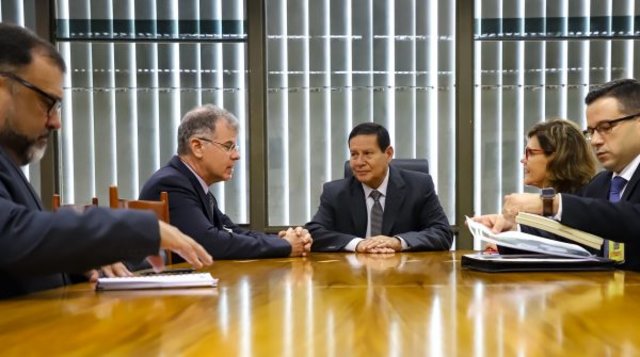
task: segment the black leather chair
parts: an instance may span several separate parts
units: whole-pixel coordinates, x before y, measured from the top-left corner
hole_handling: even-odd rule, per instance
[[[390,165],[398,168],[408,170],[420,172],[427,174],[429,173],[428,164],[428,159],[392,159]],[[352,171],[350,167],[349,160],[347,160],[344,165],[344,177],[347,178],[352,176]]]

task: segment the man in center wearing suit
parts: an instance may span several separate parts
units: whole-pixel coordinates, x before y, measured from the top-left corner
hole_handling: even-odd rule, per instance
[[[394,153],[387,130],[381,125],[374,123],[363,123],[354,127],[348,139],[352,177],[329,182],[324,185],[318,210],[312,220],[306,226],[314,238],[312,250],[328,252],[339,251],[354,251],[364,253],[387,253],[407,251],[448,250],[451,246],[453,237],[448,220],[435,193],[433,181],[428,174],[399,169],[389,165]]]
[[[158,200],[161,192],[166,191],[169,196],[170,223],[198,241],[215,259],[244,259],[298,256],[306,255],[310,248],[312,241],[308,231],[300,227],[292,228],[274,235],[242,229],[220,210],[216,200],[208,187],[214,183],[231,179],[235,162],[240,158],[239,149],[237,145],[238,121],[230,112],[211,104],[207,104],[189,111],[182,119],[178,129],[178,154],[149,178],[141,190],[140,199],[147,200]]]

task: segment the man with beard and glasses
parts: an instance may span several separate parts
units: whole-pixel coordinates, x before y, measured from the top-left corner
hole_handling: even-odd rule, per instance
[[[45,152],[50,134],[61,127],[60,116],[63,88],[64,61],[54,47],[24,28],[0,22],[0,299],[60,286],[70,282],[67,273],[85,272],[103,266],[102,271],[107,275],[127,275],[131,273],[117,261],[147,259],[157,269],[161,269],[163,264],[158,254],[160,249],[168,249],[177,253],[196,268],[211,264],[213,259],[201,246],[174,227],[159,221],[152,212],[92,208],[81,214],[71,210],[60,210],[54,213],[43,211],[41,201],[19,167],[39,161]],[[96,278],[98,273],[94,270],[89,276]]]

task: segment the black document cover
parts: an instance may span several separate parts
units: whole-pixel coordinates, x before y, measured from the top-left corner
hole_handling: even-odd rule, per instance
[[[610,270],[615,268],[616,262],[609,259],[600,257],[578,258],[568,258],[548,255],[536,254],[511,254],[507,255],[478,253],[462,255],[461,262],[462,267],[485,272],[505,272],[550,271],[587,271]]]

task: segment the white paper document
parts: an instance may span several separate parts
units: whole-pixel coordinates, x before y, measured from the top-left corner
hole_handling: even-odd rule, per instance
[[[211,288],[217,286],[218,279],[213,278],[210,273],[191,273],[187,274],[170,274],[165,275],[161,274],[156,275],[125,277],[103,278],[99,278],[96,285],[96,290],[121,290],[144,289],[188,288]]]
[[[545,254],[555,256],[574,258],[589,258],[595,256],[579,245],[567,243],[540,237],[530,234],[518,231],[507,231],[495,234],[487,227],[466,216],[466,221],[469,229],[475,238],[502,246],[526,251]]]

